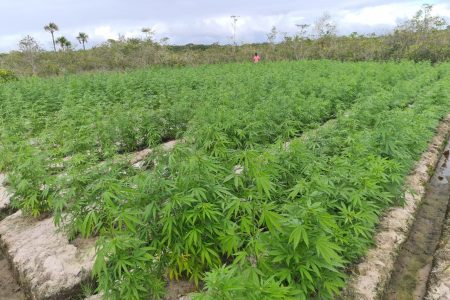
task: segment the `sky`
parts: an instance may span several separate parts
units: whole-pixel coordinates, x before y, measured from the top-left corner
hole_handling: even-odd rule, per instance
[[[155,32],[156,41],[168,36],[170,44],[202,43],[208,44],[217,42],[221,44],[231,43],[233,29],[231,15],[239,16],[236,26],[236,39],[238,43],[263,42],[267,40],[267,34],[275,25],[280,38],[285,34],[293,35],[296,31],[296,24],[313,24],[324,12],[328,12],[336,23],[339,34],[348,34],[355,31],[366,34],[374,32],[378,34],[389,32],[398,24],[413,16],[416,11],[420,9],[423,1],[355,0],[343,0],[339,1],[325,0],[305,1],[293,0],[126,0],[0,0],[0,53],[18,49],[18,42],[27,35],[34,37],[45,50],[52,49],[51,35],[43,30],[44,26],[50,22],[56,23],[60,29],[54,36],[66,36],[79,50],[81,47],[75,38],[79,32],[86,32],[90,38],[87,47],[95,46],[109,39],[117,39],[120,34],[126,37],[144,37],[140,30],[144,27],[151,27]],[[450,20],[450,0],[430,0],[425,2],[434,5],[433,12]]]

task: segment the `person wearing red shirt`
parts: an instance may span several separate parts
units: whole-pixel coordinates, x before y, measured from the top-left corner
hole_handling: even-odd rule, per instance
[[[254,56],[253,57],[253,61],[254,63],[258,63],[260,60],[261,59],[259,55],[255,52]]]

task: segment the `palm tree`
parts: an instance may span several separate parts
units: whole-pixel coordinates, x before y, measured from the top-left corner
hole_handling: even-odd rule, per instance
[[[67,40],[65,44],[65,46],[66,50],[67,50],[71,49],[72,45],[72,43],[71,42]]]
[[[59,44],[61,48],[61,50],[68,50],[70,48],[71,44],[69,40],[68,40],[63,36],[60,37],[56,39],[56,44]]]
[[[56,46],[54,36],[54,32],[59,30],[58,26],[55,23],[51,22],[48,25],[44,26],[44,30],[50,32],[52,36],[52,40],[54,48],[55,53],[56,51]]]
[[[86,33],[80,32],[78,36],[76,37],[80,44],[81,43],[83,46],[83,50],[85,50],[85,43],[87,43],[89,37]]]

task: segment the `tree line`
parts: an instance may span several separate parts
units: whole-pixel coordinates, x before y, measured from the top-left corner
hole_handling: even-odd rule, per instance
[[[19,50],[0,55],[0,68],[12,70],[19,75],[31,75],[48,76],[84,72],[118,70],[124,70],[158,65],[165,66],[175,66],[248,61],[254,52],[260,53],[264,61],[311,59],[330,59],[350,61],[374,60],[379,61],[408,59],[416,61],[427,60],[433,63],[447,61],[450,57],[450,28],[444,18],[432,13],[433,6],[425,3],[411,19],[397,26],[392,32],[383,35],[369,34],[364,35],[356,32],[343,36],[337,35],[337,27],[331,16],[325,13],[312,24],[296,24],[297,32],[291,35],[281,32],[274,26],[267,35],[267,41],[263,43],[238,45],[235,39],[236,33],[234,28],[233,42],[228,45],[211,44],[207,45],[199,45],[189,44],[181,46],[168,44],[168,37],[155,42],[155,31],[148,27],[142,28],[143,38],[126,38],[120,35],[118,39],[110,39],[89,49],[85,49],[90,37],[81,31],[76,38],[82,46],[82,50],[76,51],[70,41],[64,36],[54,37],[59,28],[53,21],[43,28],[52,35],[53,51],[44,51],[33,37],[27,36],[19,42]],[[234,25],[238,20],[234,15]]]

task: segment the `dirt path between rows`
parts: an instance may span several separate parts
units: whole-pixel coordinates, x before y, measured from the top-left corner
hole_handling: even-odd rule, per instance
[[[450,197],[450,185],[448,180],[450,173],[450,163],[448,163],[449,151],[448,144],[440,160],[435,173],[426,187],[426,193],[422,203],[419,209],[407,240],[400,250],[390,282],[382,299],[387,300],[417,300],[421,299],[425,296],[428,278],[432,267],[433,258],[440,239]]]
[[[8,263],[2,252],[0,250],[0,300],[24,300],[26,299],[25,295],[15,280],[12,273]]]

